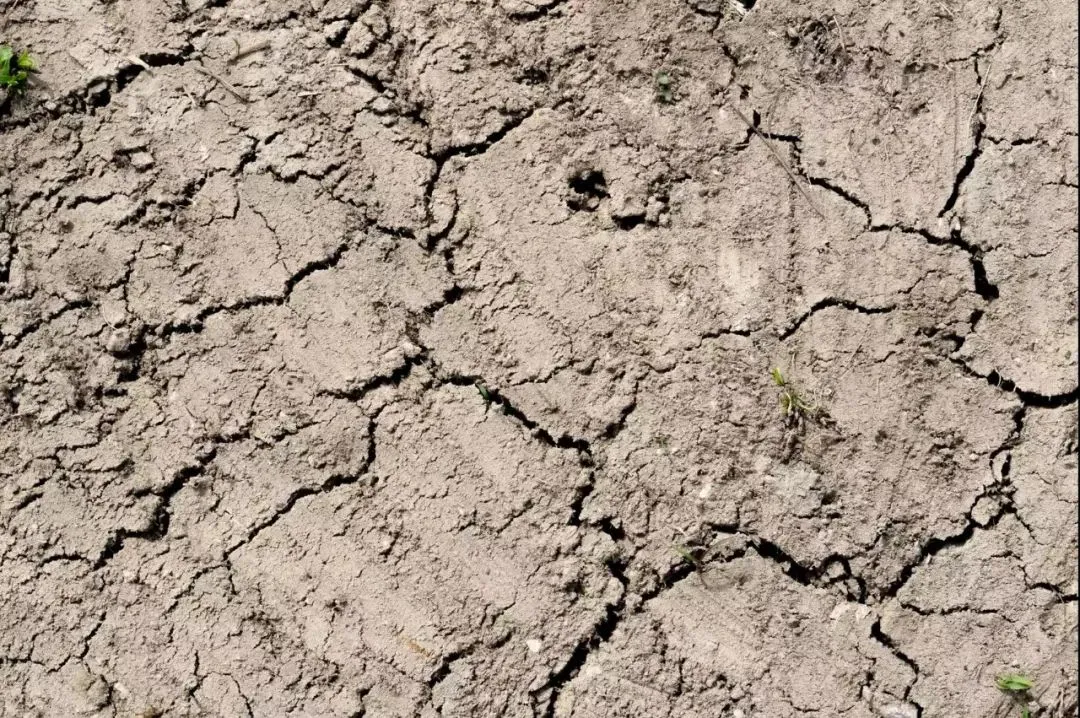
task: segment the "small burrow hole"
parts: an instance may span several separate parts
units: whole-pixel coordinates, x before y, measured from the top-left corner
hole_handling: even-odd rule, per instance
[[[572,176],[569,181],[569,196],[567,200],[567,206],[574,211],[595,211],[599,206],[600,201],[609,196],[604,175],[600,170],[587,169]]]

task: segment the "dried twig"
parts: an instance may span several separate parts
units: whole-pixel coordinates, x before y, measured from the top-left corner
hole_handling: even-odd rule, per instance
[[[129,62],[142,68],[153,75],[152,67],[141,58],[137,55],[132,55],[127,58]]]
[[[809,194],[803,186],[798,177],[785,161],[778,151],[769,140],[738,107],[732,104],[731,107],[741,120],[746,124],[748,128],[762,140],[771,154],[775,158],[813,210],[818,216],[824,218],[824,215],[814,202]]]
[[[270,48],[272,43],[266,40],[261,41],[245,47],[241,47],[235,40],[237,48],[232,58],[227,61],[232,64],[247,56]]]
[[[848,51],[842,28],[835,16],[831,16],[830,18],[833,23],[836,27],[839,35],[840,41],[841,46],[845,53]]]
[[[972,107],[968,122],[969,129],[974,127],[977,119],[976,116],[980,104],[983,98],[984,92],[989,79],[990,70],[992,66],[992,56],[988,61],[986,69],[981,78],[977,95]]]
[[[245,103],[251,102],[248,97],[234,86],[219,75],[209,70],[200,64],[196,63],[192,66],[196,71],[216,81],[225,89],[238,99]]]

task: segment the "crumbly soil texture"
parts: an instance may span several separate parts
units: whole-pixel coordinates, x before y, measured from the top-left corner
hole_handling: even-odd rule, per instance
[[[1075,716],[1077,709],[1077,23],[1075,4],[1055,0],[0,0],[0,43],[30,51],[40,69],[22,93],[0,93],[0,717],[165,717],[884,718]],[[994,679],[1010,672],[1035,680],[1026,695],[1002,695]]]

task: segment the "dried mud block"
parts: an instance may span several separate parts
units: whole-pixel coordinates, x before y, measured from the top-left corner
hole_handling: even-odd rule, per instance
[[[566,143],[554,135],[556,115],[544,112],[522,125],[481,159],[469,164],[459,182],[453,269],[469,292],[452,306],[442,310],[420,335],[442,365],[460,374],[479,374],[532,418],[558,434],[598,436],[632,404],[632,387],[648,359],[698,344],[704,336],[761,329],[772,322],[777,308],[768,301],[777,291],[787,263],[785,241],[768,233],[775,218],[755,224],[760,207],[747,198],[748,212],[740,212],[740,205],[672,194],[672,203],[698,202],[703,219],[691,227],[653,228],[647,235],[617,230],[586,212],[576,212],[568,204],[568,187],[595,154],[598,169],[604,167],[596,149],[584,150],[581,158],[562,159],[556,148]],[[733,173],[726,181],[733,187],[744,182]],[[699,228],[713,221],[720,226],[714,232]],[[599,213],[618,211],[604,202]],[[613,197],[619,190],[614,182],[608,186]]]
[[[805,145],[800,160],[809,178],[824,178],[869,206],[873,225],[916,227],[933,227],[937,216],[951,194],[958,173],[975,145],[972,128],[956,118],[957,107],[973,107],[978,90],[978,78],[973,71],[920,67],[911,72],[893,61],[882,61],[882,66],[840,90],[833,88],[808,88],[796,93],[789,103],[788,116],[798,119]],[[903,103],[884,105],[880,99],[902,89]]]
[[[174,8],[168,9],[164,6],[147,6],[135,0],[120,0],[106,5],[88,0],[45,0],[34,5],[33,12],[14,18],[18,31],[17,39],[23,46],[32,48],[39,67],[47,74],[48,92],[59,97],[78,91],[90,78],[97,79],[114,74],[130,63],[128,58],[132,56],[179,53],[186,43],[186,33],[176,31],[174,21],[181,19]],[[56,42],[57,36],[65,40],[60,43]]]
[[[374,487],[359,493],[344,490],[305,500],[233,555],[238,591],[257,591],[269,613],[291,617],[289,629],[320,658],[352,667],[358,656],[390,666],[427,689],[428,700],[444,715],[529,714],[529,692],[541,688],[623,591],[604,565],[615,546],[602,534],[567,524],[570,502],[585,478],[573,452],[548,449],[529,440],[509,420],[487,412],[471,388],[445,388],[434,393],[420,407],[391,405],[380,413],[375,436],[377,453],[370,470]],[[393,685],[378,680],[364,699],[367,710],[382,715],[411,715],[419,706],[403,711]],[[282,554],[293,556],[286,571],[266,571]],[[329,512],[333,521],[310,521]]]
[[[235,201],[226,195],[226,209],[233,209],[231,216],[218,216],[206,223],[206,203],[219,185],[214,183],[195,196],[192,209],[197,218],[191,227],[144,233],[144,244],[132,267],[128,290],[129,311],[148,324],[189,321],[204,311],[284,297],[293,278],[300,270],[330,260],[355,234],[346,209],[311,180],[303,179],[289,185],[263,175],[249,177],[237,185]]]
[[[916,568],[910,580],[884,608],[880,630],[920,670],[910,696],[929,714],[944,714],[961,704],[976,715],[993,715],[1009,702],[995,690],[994,679],[1002,673],[1018,671],[1034,677],[1039,687],[1035,694],[1051,716],[1064,716],[1060,706],[1052,705],[1060,691],[1076,684],[1076,666],[1067,656],[1075,654],[1077,637],[1077,602],[1064,600],[1048,588],[1028,583],[1023,555],[1028,531],[1016,516],[1007,516],[992,528],[976,529],[968,541],[940,552],[931,561]]]
[[[35,242],[19,249],[27,253],[19,261],[32,265],[36,288],[72,297],[81,297],[103,291],[124,282],[131,262],[139,245],[139,237],[117,228],[135,210],[136,204],[130,197],[105,195],[104,201],[97,203],[88,202],[75,204],[56,213],[55,232],[34,233]]]
[[[1018,551],[1024,562],[1024,573],[1029,583],[1053,587],[1066,595],[1077,595],[1077,481],[1077,414],[1074,406],[1057,410],[1029,409],[1025,415],[1020,443],[1012,450],[1009,477],[1016,490],[1013,498],[1017,512],[1026,530],[1021,533],[1023,550]]]
[[[153,354],[163,377],[176,378],[179,394],[192,403],[231,405],[222,395],[225,388],[250,396],[272,372],[281,371],[291,380],[290,401],[305,402],[305,392],[345,394],[360,389],[380,375],[392,373],[421,349],[410,339],[411,327],[429,306],[437,304],[449,288],[442,263],[408,240],[398,241],[377,233],[357,239],[352,247],[343,247],[329,266],[304,270],[304,281],[290,286],[286,297],[259,302],[241,311],[220,310],[206,319],[204,329],[193,335],[177,332]],[[225,422],[225,408],[215,410]]]
[[[320,386],[329,391],[345,391],[356,388],[377,375],[388,373],[420,351],[410,338],[412,324],[430,307],[438,304],[449,287],[441,260],[426,254],[414,241],[402,240],[397,250],[370,241],[349,255],[332,271],[313,277],[298,287],[291,297],[290,306],[303,319],[286,324],[278,335],[286,365],[292,370],[310,376]]]
[[[1076,389],[1077,357],[1077,277],[1076,190],[1065,176],[1066,149],[1034,145],[1012,146],[991,144],[981,156],[964,187],[961,208],[966,238],[984,250],[986,279],[992,286],[994,297],[957,354],[973,369],[986,377],[993,372],[1027,392],[1050,396],[1068,394]]]
[[[986,83],[983,107],[987,136],[1008,142],[1037,140],[1055,143],[1066,135],[1077,133],[1077,45],[1071,39],[1077,35],[1077,16],[1070,8],[1051,2],[1029,3],[1002,6],[1000,46],[982,62]]]
[[[796,304],[797,319],[828,302],[855,304],[867,311],[883,311],[897,308],[918,309],[937,322],[955,319],[970,311],[975,303],[970,280],[970,260],[966,253],[956,248],[930,244],[919,234],[896,231],[869,231],[845,238],[837,233],[817,232],[811,221],[810,226],[800,229],[793,261],[793,275],[797,280],[801,295]]]
[[[928,539],[963,531],[972,505],[995,480],[990,459],[1011,435],[1016,404],[980,379],[965,377],[940,356],[906,341],[919,315],[901,312],[867,315],[838,306],[818,311],[802,325],[789,343],[770,356],[745,338],[723,337],[687,354],[681,362],[645,377],[638,386],[635,407],[616,437],[604,447],[602,468],[581,515],[591,521],[619,519],[621,528],[639,548],[641,565],[663,575],[680,557],[670,548],[688,536],[708,538],[718,525],[773,541],[811,574],[824,575],[839,555],[872,595],[886,592]],[[804,400],[828,412],[828,424],[807,419],[793,453],[778,402],[778,391],[767,374],[771,364],[796,381]]]
[[[356,406],[345,402],[322,400],[299,411],[287,405],[281,405],[279,415],[292,414],[292,421],[284,417],[280,435],[260,436],[249,440],[228,442],[217,449],[212,464],[191,479],[171,498],[169,534],[179,544],[171,550],[203,563],[228,554],[301,497],[321,490],[325,487],[359,481],[368,467],[372,441],[370,422]]]
[[[949,17],[937,17],[941,8],[884,2],[850,6],[779,6],[755,8],[746,21],[731,30],[730,48],[746,69],[736,74],[748,95],[738,100],[745,113],[761,112],[764,130],[799,141],[798,168],[813,183],[832,187],[866,207],[873,226],[931,228],[951,193],[957,176],[976,144],[976,125],[972,116],[980,88],[980,77],[969,58],[984,45],[996,42],[997,12],[970,2],[949,8]]]
[[[863,716],[883,715],[879,710],[902,703],[907,687],[916,679],[913,671],[872,637],[877,615],[868,607],[839,600],[823,590],[794,583],[774,564],[751,553],[684,579],[623,620],[609,641],[591,654],[577,677],[564,686],[555,704],[554,716],[567,717],[666,715],[686,717],[704,714],[743,715],[800,715],[814,712]]]

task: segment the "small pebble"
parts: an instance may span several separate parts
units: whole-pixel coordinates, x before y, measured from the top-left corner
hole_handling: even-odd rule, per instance
[[[136,152],[131,157],[131,165],[136,169],[142,171],[148,169],[154,165],[154,158],[149,152]]]
[[[387,97],[380,95],[373,100],[371,104],[371,111],[377,114],[385,114],[391,112],[394,107],[392,102]]]
[[[124,329],[117,329],[110,334],[106,342],[106,350],[111,353],[116,354],[121,354],[127,351],[131,348],[132,342],[130,333]]]

